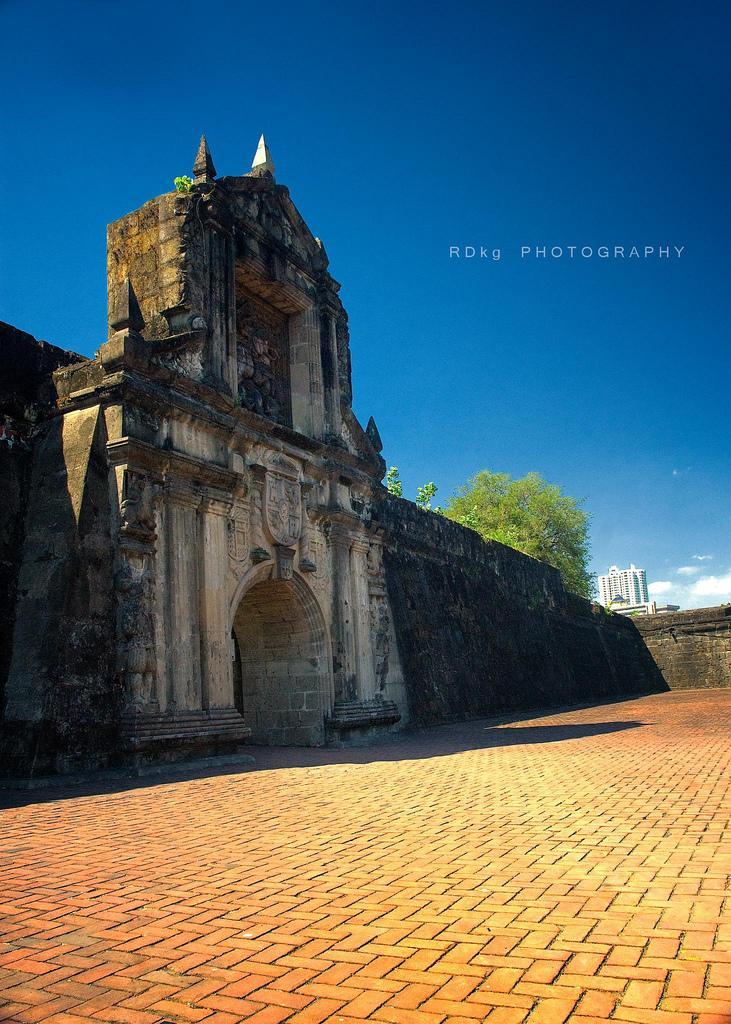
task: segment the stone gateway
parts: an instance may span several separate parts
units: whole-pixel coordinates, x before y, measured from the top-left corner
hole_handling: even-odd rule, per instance
[[[92,360],[59,351],[5,325],[1,338],[9,373],[0,390],[5,422],[0,443],[0,475],[5,501],[0,524],[0,562],[6,594],[0,669],[4,681],[3,768],[17,774],[105,766],[148,758],[236,749],[242,744],[315,744],[358,741],[407,724],[662,688],[662,683],[631,622],[616,622],[563,590],[557,571],[386,494],[380,436],[372,419],[364,430],[353,412],[348,322],[323,244],[308,229],[284,186],[275,182],[273,161],[263,140],[248,174],[218,178],[203,138],[190,191],[163,194],[108,228],[109,337]]]

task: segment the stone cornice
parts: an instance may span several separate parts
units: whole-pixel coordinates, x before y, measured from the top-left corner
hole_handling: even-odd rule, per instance
[[[69,393],[58,404],[62,412],[114,399],[136,402],[147,411],[176,411],[186,417],[191,417],[219,430],[223,436],[234,438],[236,434],[245,444],[262,443],[296,457],[311,453],[340,466],[356,471],[363,480],[373,480],[379,469],[374,460],[368,460],[341,447],[303,434],[236,405],[231,398],[208,385],[168,370],[153,376],[135,370],[121,369],[111,374],[105,374],[99,382]]]
[[[239,480],[239,475],[231,470],[185,454],[162,448],[131,437],[125,437],[107,442],[107,451],[112,465],[129,464],[152,471],[161,476],[170,474],[193,481],[198,484],[216,487],[227,493],[231,492]]]

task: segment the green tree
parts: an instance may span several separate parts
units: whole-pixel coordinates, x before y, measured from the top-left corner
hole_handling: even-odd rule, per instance
[[[385,479],[386,489],[392,494],[398,497],[403,497],[403,486],[400,480],[398,467],[392,466],[387,471]]]
[[[560,570],[567,589],[588,598],[593,596],[593,578],[589,570],[588,516],[577,500],[561,493],[559,486],[548,483],[537,473],[531,473],[520,479],[513,479],[507,474],[483,470],[470,479],[448,503],[444,513],[447,517],[473,529],[485,539],[496,540],[552,565]]]
[[[438,514],[443,514],[443,510],[441,506],[436,505],[432,508],[432,502],[438,490],[437,486],[434,482],[430,482],[422,486],[417,487],[415,503],[420,509],[427,511],[432,511]]]

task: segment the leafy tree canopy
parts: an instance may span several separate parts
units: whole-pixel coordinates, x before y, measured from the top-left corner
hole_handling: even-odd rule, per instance
[[[475,530],[486,540],[496,540],[552,565],[561,571],[566,588],[585,597],[592,597],[594,588],[593,578],[589,571],[588,516],[575,499],[563,494],[558,486],[546,482],[538,473],[531,473],[520,479],[513,479],[507,474],[483,470],[470,479],[448,503],[444,511],[447,517]]]

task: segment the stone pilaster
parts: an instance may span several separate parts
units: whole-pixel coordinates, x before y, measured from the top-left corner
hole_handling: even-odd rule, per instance
[[[166,482],[167,559],[169,588],[166,621],[166,636],[168,656],[168,711],[202,708],[200,629],[199,616],[199,559],[197,553],[199,541],[198,510],[202,496],[196,488],[186,481],[172,478]]]
[[[376,681],[374,665],[374,658],[371,640],[371,617],[367,560],[369,545],[367,537],[356,537],[352,542],[350,550],[350,570],[355,641],[357,688],[357,697],[362,700],[372,700],[376,694]]]
[[[309,508],[315,483],[309,479],[301,484],[302,506],[302,524],[299,542],[299,568],[301,572],[312,573],[317,572],[317,566],[312,558],[310,548],[310,533],[312,526],[310,521]]]
[[[295,430],[314,438],[322,438],[324,433],[324,416],[319,317],[313,305],[290,319],[290,363],[292,423]]]
[[[329,372],[324,375],[324,396],[326,427],[326,433],[333,438],[340,438],[342,431],[342,423],[340,407],[340,392],[338,368],[337,327],[335,313],[327,310],[323,318],[323,330],[327,333],[322,345],[326,348]]]
[[[378,531],[371,539],[367,557],[369,602],[370,606],[370,634],[373,659],[376,697],[382,696],[385,691],[392,659],[397,659],[397,653],[392,650],[391,635],[392,629],[383,564],[383,540]]]
[[[206,491],[198,509],[199,549],[199,594],[201,689],[202,707],[206,709],[233,706],[233,685],[230,652],[226,579],[228,560],[228,517],[232,503],[224,496],[217,496]]]
[[[156,588],[156,517],[161,486],[143,469],[118,464],[115,468],[115,475],[120,485],[119,528],[115,574],[115,587],[117,598],[118,672],[124,687],[125,709],[134,713],[154,713],[159,710],[155,604]]]
[[[350,562],[351,532],[339,523],[331,523],[328,540],[332,551],[332,637],[335,702],[357,700],[358,692],[356,670],[356,654],[354,628],[354,616]]]

